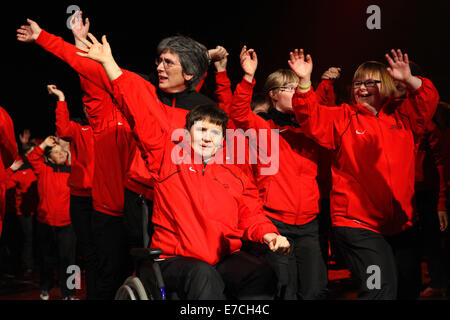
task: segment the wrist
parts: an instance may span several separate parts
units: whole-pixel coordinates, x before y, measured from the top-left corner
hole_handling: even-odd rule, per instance
[[[254,74],[251,74],[245,73],[244,77],[245,79],[246,80],[251,83],[252,83],[254,78]]]

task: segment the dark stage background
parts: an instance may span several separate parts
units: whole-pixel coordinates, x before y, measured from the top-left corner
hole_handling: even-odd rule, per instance
[[[107,35],[115,57],[120,66],[129,70],[148,73],[154,69],[155,49],[158,42],[164,37],[178,33],[190,36],[211,48],[222,44],[230,53],[228,61],[229,75],[234,85],[242,78],[238,55],[243,44],[256,50],[260,62],[256,76],[258,91],[267,75],[279,68],[287,68],[288,53],[295,48],[303,48],[312,55],[314,63],[313,81],[318,81],[322,73],[330,66],[342,66],[343,72],[338,88],[350,82],[353,72],[360,63],[369,60],[385,61],[384,54],[392,48],[400,48],[409,54],[410,58],[420,65],[437,86],[442,100],[450,102],[450,26],[450,1],[365,0],[269,1],[193,1],[86,1],[73,0],[53,2],[43,1],[30,3],[18,1],[3,4],[0,22],[2,50],[1,69],[2,81],[0,103],[10,114],[18,131],[30,127],[33,136],[45,136],[54,132],[54,117],[55,99],[47,94],[46,85],[53,83],[65,92],[72,116],[80,116],[81,93],[77,74],[64,63],[34,44],[19,43],[16,39],[16,30],[28,17],[36,21],[43,29],[63,37],[68,41],[73,42],[71,31],[65,26],[70,14],[65,12],[70,5],[77,5],[90,20],[92,33],[99,37],[103,34]],[[381,30],[369,30],[365,24],[370,15],[366,13],[367,6],[377,4],[381,10]],[[214,84],[211,67],[204,88],[206,93],[212,92]]]

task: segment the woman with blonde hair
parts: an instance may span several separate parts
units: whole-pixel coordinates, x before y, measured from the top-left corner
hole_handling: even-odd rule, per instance
[[[414,198],[414,183],[415,141],[424,132],[425,126],[435,112],[439,97],[436,89],[429,79],[412,76],[408,62],[408,56],[399,50],[386,54],[387,66],[378,62],[365,62],[355,72],[352,84],[352,104],[343,104],[339,107],[324,107],[319,103],[315,93],[310,88],[310,78],[313,67],[312,57],[297,49],[290,53],[289,66],[301,78],[293,100],[293,106],[296,117],[307,136],[332,151],[332,164],[331,217],[337,244],[360,286],[359,299],[391,299],[416,298],[418,294],[417,275],[418,268],[414,250],[415,221]],[[402,82],[406,85],[408,93],[406,99],[398,100],[393,95],[395,89],[394,80]]]

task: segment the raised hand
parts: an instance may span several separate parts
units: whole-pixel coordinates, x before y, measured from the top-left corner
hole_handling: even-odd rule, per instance
[[[311,75],[313,67],[313,64],[311,56],[309,54],[305,57],[303,49],[295,49],[294,51],[289,53],[289,57],[288,64],[290,67],[297,75],[301,80],[304,79],[310,80]]]
[[[253,49],[249,49],[244,45],[241,51],[240,56],[240,63],[243,70],[245,74],[246,79],[250,82],[254,81],[253,80],[254,75],[256,71],[258,62],[256,53]]]
[[[102,36],[102,44],[90,33],[88,33],[88,36],[92,42],[92,43],[85,39],[80,39],[86,46],[86,48],[78,48],[86,53],[77,52],[77,54],[83,57],[89,58],[102,64],[105,70],[108,77],[111,81],[117,79],[122,73],[122,71],[113,58],[111,49],[105,35]]]
[[[389,64],[387,70],[391,77],[395,80],[406,82],[412,76],[409,64],[408,54],[403,54],[399,48],[396,52],[393,48],[391,51],[392,58],[387,54],[385,55],[386,59]]]
[[[63,92],[61,90],[57,89],[56,85],[47,85],[47,89],[49,93],[55,95],[58,99],[60,101],[65,101],[65,96]]]
[[[86,40],[89,32],[90,23],[88,18],[85,18],[85,20],[83,23],[82,12],[83,11],[76,11],[71,21],[70,22],[71,29],[75,39],[75,44],[77,48],[87,48],[86,45],[80,40],[82,39]]]
[[[105,35],[102,36],[102,44],[90,33],[88,33],[88,36],[92,42],[90,42],[86,39],[79,39],[87,48],[78,48],[86,53],[77,52],[78,55],[89,58],[102,64],[104,64],[113,60],[112,52],[109,44],[106,39]]]
[[[321,79],[326,80],[334,80],[339,78],[340,76],[341,68],[335,67],[331,67],[328,69],[322,74]]]
[[[40,148],[43,149],[45,149],[47,147],[53,147],[58,144],[57,143],[58,138],[54,136],[49,136],[40,144]]]
[[[28,43],[36,41],[36,40],[39,36],[39,35],[42,30],[36,22],[30,19],[26,19],[29,25],[22,25],[17,31],[17,40],[19,41]]]
[[[389,65],[386,70],[393,79],[404,83],[411,89],[417,89],[421,86],[422,82],[421,78],[414,77],[411,73],[409,62],[408,54],[403,54],[399,48],[396,52],[393,48],[391,51],[392,58],[387,53],[385,56],[387,61]]]
[[[208,52],[209,56],[211,61],[214,62],[222,60],[228,56],[228,52],[227,51],[224,47],[220,46],[216,46],[216,48],[214,49],[209,49]]]
[[[19,139],[22,145],[24,145],[28,143],[29,141],[29,139],[31,135],[31,133],[29,129],[25,129],[23,132],[23,134],[19,134]]]

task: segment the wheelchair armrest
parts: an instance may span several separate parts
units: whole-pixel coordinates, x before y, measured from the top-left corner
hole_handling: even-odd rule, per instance
[[[132,248],[130,252],[131,256],[135,258],[142,259],[149,258],[156,259],[162,254],[162,250],[159,248]]]

